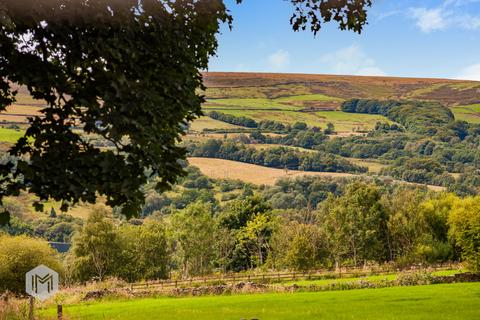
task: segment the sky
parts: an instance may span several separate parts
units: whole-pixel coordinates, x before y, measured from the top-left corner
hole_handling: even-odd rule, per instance
[[[225,24],[219,37],[219,46],[216,57],[211,58],[208,71],[305,73],[320,74],[376,75],[389,76],[480,80],[480,0],[373,0],[373,5],[368,12],[368,23],[360,35],[350,31],[340,31],[334,23],[325,24],[316,37],[309,31],[294,32],[289,23],[293,8],[289,0],[243,0],[243,4],[237,5],[234,0],[225,0],[226,4],[234,18],[232,31]]]

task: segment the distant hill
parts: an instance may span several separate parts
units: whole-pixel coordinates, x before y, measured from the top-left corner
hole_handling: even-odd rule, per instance
[[[460,105],[480,104],[480,82],[444,79],[384,77],[334,75],[292,74],[252,73],[208,72],[204,74],[205,85],[207,86],[207,98],[213,99],[224,98],[265,98],[270,99],[301,95],[321,94],[342,99],[360,98],[377,99],[408,99],[437,101],[449,106]]]

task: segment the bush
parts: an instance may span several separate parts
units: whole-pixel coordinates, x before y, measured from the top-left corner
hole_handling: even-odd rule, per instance
[[[470,197],[457,202],[455,206],[453,207],[448,220],[450,227],[449,231],[451,238],[455,241],[456,245],[460,248],[462,257],[468,264],[471,269],[476,272],[480,272],[480,196],[475,197]]]
[[[398,274],[397,277],[396,281],[397,285],[405,286],[418,285],[426,285],[434,283],[435,279],[434,277],[431,273],[424,271],[419,271],[415,272],[403,272]]]
[[[61,274],[63,271],[60,261],[55,250],[50,247],[47,241],[29,237],[24,235],[16,236],[0,235],[0,291],[11,291],[16,293],[20,293],[24,292],[25,286],[25,275],[27,272],[41,264],[45,265]]]

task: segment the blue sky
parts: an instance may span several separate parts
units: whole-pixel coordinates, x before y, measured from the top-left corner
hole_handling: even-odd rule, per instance
[[[371,75],[414,77],[452,78],[480,80],[480,0],[375,0],[369,11],[369,23],[365,28],[361,35],[347,31],[339,31],[334,24],[326,24],[315,38],[311,32],[292,32],[288,21],[292,12],[292,5],[287,0],[243,0],[242,5],[236,5],[233,0],[225,0],[234,18],[232,32],[225,25],[220,36],[217,56],[211,59],[209,71],[239,71]]]

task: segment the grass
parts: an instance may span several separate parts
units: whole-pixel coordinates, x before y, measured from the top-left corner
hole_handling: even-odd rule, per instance
[[[308,95],[288,96],[290,97],[277,98],[276,101],[344,101],[343,99],[335,97],[333,97],[321,94],[308,94]]]
[[[17,142],[18,139],[24,136],[24,131],[22,130],[10,129],[4,128],[0,128],[0,141],[4,142],[13,143]]]
[[[426,94],[429,94],[440,88],[447,85],[445,84],[447,83],[437,83],[428,86],[419,88],[409,92],[407,96],[409,98],[416,98],[422,96]]]
[[[383,164],[373,160],[364,159],[352,158],[344,158],[354,164],[361,166],[367,167],[369,172],[374,173],[381,173],[379,172],[388,165],[384,164]]]
[[[203,107],[207,110],[210,109],[226,108],[227,109],[238,108],[242,110],[255,109],[266,109],[297,110],[301,108],[290,106],[283,104],[276,100],[269,99],[255,98],[235,98],[233,99],[224,99],[208,100],[208,104]]]
[[[336,130],[344,132],[350,132],[358,129],[365,130],[369,130],[373,128],[377,122],[390,122],[388,119],[380,115],[346,113],[341,111],[328,111],[306,112],[301,112],[290,110],[261,110],[233,109],[225,108],[223,109],[217,109],[218,111],[240,117],[241,116],[252,118],[257,121],[266,120],[275,120],[284,123],[292,124],[298,121],[305,122],[308,126],[326,127],[327,122],[332,122],[335,126]]]
[[[312,172],[307,172],[291,170],[286,171],[282,169],[271,168],[262,166],[234,161],[220,159],[206,158],[199,158],[193,157],[188,159],[190,164],[197,167],[208,177],[216,179],[229,179],[240,180],[244,182],[259,185],[274,185],[277,180],[281,178],[302,176],[307,175],[311,176],[334,177],[342,178],[347,177],[356,177],[357,175],[346,173],[334,173]]]
[[[335,283],[342,283],[363,280],[371,282],[378,282],[383,280],[387,280],[391,281],[397,278],[398,274],[393,273],[386,275],[387,274],[379,275],[373,275],[361,277],[353,277],[330,279],[325,279],[309,280],[305,279],[296,281],[288,281],[281,284],[286,286],[296,284],[300,286],[304,286],[315,285],[319,286],[332,284]],[[463,270],[451,269],[453,270],[446,270],[430,272],[433,276],[451,276],[459,273],[466,272]]]
[[[238,126],[224,122],[212,119],[212,118],[205,116],[199,118],[192,122],[190,126],[190,130],[200,132],[204,129],[229,129],[244,128],[239,126]]]
[[[279,169],[267,167],[246,163],[235,161],[213,158],[208,158],[192,157],[187,159],[190,164],[199,168],[204,175],[214,179],[227,179],[240,180],[246,183],[251,183],[257,185],[274,185],[277,180],[283,178],[292,178],[300,176],[310,176],[336,178],[352,178],[364,176],[364,175],[345,173],[300,171]],[[446,187],[427,185],[428,188],[433,191],[445,191]],[[396,180],[392,180],[398,183],[419,186],[419,184]]]
[[[471,104],[473,105],[457,106],[449,108],[451,109],[451,110],[454,114],[456,120],[467,121],[465,122],[474,123],[480,123],[480,104]]]
[[[269,86],[258,86],[236,87],[208,87],[205,95],[210,98],[271,98],[275,98],[287,96],[311,94],[311,90],[306,86],[301,84],[279,84],[281,85]]]
[[[407,287],[401,287],[308,293],[283,293],[177,298],[152,298],[128,300],[108,300],[100,302],[82,304],[64,307],[64,314],[70,319],[115,319],[119,320],[138,319],[178,320],[191,319],[199,320],[226,319],[254,319],[268,320],[359,319],[365,320],[372,319],[410,320],[419,319],[452,320],[457,319],[467,320],[480,319],[480,286],[476,283],[448,284]],[[42,319],[54,318],[56,309],[52,308],[40,312]]]
[[[466,82],[461,82],[449,84],[449,87],[458,90],[463,90],[476,89],[480,88],[480,84],[477,82],[468,81]]]
[[[214,110],[239,117],[244,116],[252,118],[257,121],[266,120],[273,120],[291,124],[298,121],[302,121],[311,126],[325,127],[328,122],[332,122],[339,131],[349,132],[355,129],[368,130],[372,129],[377,121],[388,122],[390,121],[381,115],[358,114],[333,111],[300,112],[302,109],[310,107],[306,104],[313,101],[326,102],[339,102],[344,100],[322,94],[305,94],[285,97],[275,99],[257,98],[242,98],[220,99],[208,100],[208,103],[203,106],[204,110]]]

